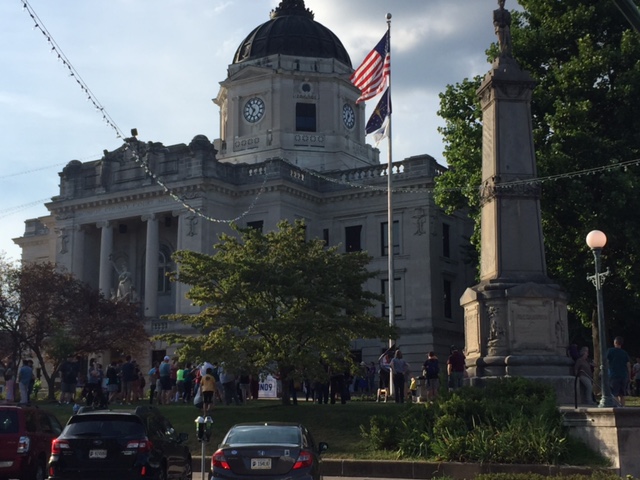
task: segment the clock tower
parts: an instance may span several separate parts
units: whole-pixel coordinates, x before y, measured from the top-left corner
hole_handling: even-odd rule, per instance
[[[328,29],[314,20],[314,15],[304,4],[304,0],[283,0],[270,14],[270,20],[254,29],[240,44],[228,69],[228,77],[220,83],[220,91],[214,101],[220,108],[220,138],[214,141],[218,161],[232,163],[260,163],[271,158],[281,158],[300,167],[320,171],[333,171],[379,164],[378,151],[365,143],[364,122],[364,106],[354,103],[361,93],[351,83],[349,78],[353,70],[350,58],[340,40]]]

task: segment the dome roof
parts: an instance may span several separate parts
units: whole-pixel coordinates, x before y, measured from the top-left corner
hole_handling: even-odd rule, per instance
[[[325,27],[314,20],[314,13],[306,8],[303,0],[282,0],[277,8],[271,11],[270,20],[254,29],[243,41],[239,46],[234,56],[233,63],[237,64],[248,60],[253,60],[277,54],[305,57],[332,58],[352,67],[350,57],[338,37]]]

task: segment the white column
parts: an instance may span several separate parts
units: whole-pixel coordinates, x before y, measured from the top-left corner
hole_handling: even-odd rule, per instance
[[[154,215],[142,216],[142,220],[147,222],[146,248],[145,267],[145,283],[144,306],[144,314],[148,317],[157,317],[157,311],[158,272],[159,244],[159,229],[157,217]]]
[[[112,269],[111,260],[113,245],[113,224],[108,221],[97,223],[97,227],[101,229],[100,259],[99,268],[99,288],[105,296],[109,298],[111,296],[112,278]]]
[[[83,276],[84,268],[84,256],[85,232],[82,226],[78,225],[72,229],[72,238],[71,247],[72,251],[71,255],[71,272],[78,280],[84,280]]]

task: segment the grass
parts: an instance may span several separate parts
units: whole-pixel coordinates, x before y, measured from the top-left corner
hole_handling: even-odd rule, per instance
[[[395,458],[391,453],[370,451],[360,435],[360,425],[368,425],[370,416],[377,414],[398,415],[403,407],[392,403],[361,402],[357,401],[345,404],[321,405],[299,400],[298,406],[284,406],[277,400],[258,400],[239,406],[215,406],[211,415],[214,422],[212,438],[206,449],[207,454],[211,454],[229,428],[236,423],[248,422],[277,421],[298,422],[304,424],[311,432],[317,442],[323,441],[329,443],[329,449],[324,456],[328,458]],[[177,404],[157,407],[172,423],[177,432],[185,432],[189,434],[189,445],[194,455],[202,449],[195,433],[195,420],[202,412],[191,405]],[[48,404],[42,400],[41,406],[53,412],[64,425],[72,413],[72,406],[66,405]],[[130,409],[133,407],[114,405],[112,409]],[[147,405],[142,402],[138,405]]]
[[[229,428],[236,423],[268,421],[277,421],[298,422],[304,424],[312,433],[317,443],[321,441],[329,443],[329,448],[323,457],[338,459],[398,459],[394,452],[371,450],[360,434],[360,425],[368,426],[372,415],[399,416],[405,407],[392,403],[377,403],[370,401],[353,401],[346,404],[319,405],[299,400],[298,406],[283,406],[279,400],[257,400],[241,406],[229,406],[215,405],[211,415],[214,422],[211,441],[205,445],[205,455],[211,455]],[[189,434],[188,444],[194,455],[199,455],[202,447],[195,433],[195,420],[202,412],[189,404],[176,404],[157,407],[172,423],[177,432],[185,432]],[[569,442],[570,456],[573,465],[606,466],[607,462],[603,457],[596,455],[582,443],[572,438]],[[72,413],[72,406],[51,404],[41,399],[38,404],[53,412],[64,425]],[[628,405],[640,405],[640,398],[628,397]],[[114,405],[113,410],[130,409],[133,407]],[[145,401],[137,405],[148,405]]]

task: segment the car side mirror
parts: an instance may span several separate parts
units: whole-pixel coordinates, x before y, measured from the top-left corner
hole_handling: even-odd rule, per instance
[[[179,433],[178,436],[178,443],[186,443],[189,437],[188,433]]]
[[[325,442],[319,442],[319,447],[318,449],[320,454],[321,454],[326,451],[329,447],[329,445]]]

